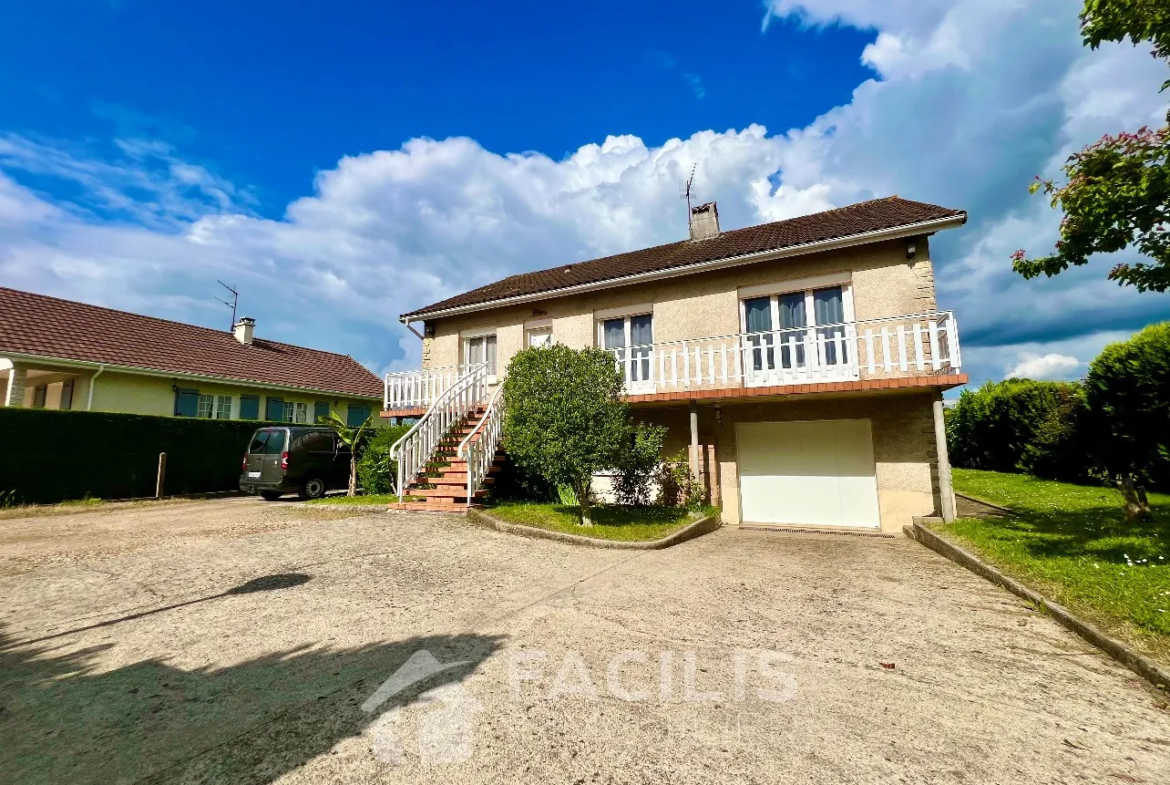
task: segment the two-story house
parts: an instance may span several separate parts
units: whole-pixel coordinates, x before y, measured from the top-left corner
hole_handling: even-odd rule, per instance
[[[865,528],[896,533],[915,516],[954,513],[942,418],[941,391],[963,384],[955,316],[937,308],[929,236],[965,223],[966,212],[892,197],[788,220],[722,232],[715,203],[692,209],[689,240],[514,276],[402,315],[400,320],[423,340],[421,371],[387,376],[384,416],[424,416],[420,434],[440,413],[472,408],[485,431],[479,464],[490,464],[498,435],[498,407],[490,396],[513,355],[523,347],[558,342],[573,347],[598,346],[614,354],[636,417],[668,426],[668,453],[688,448],[696,471],[705,466],[713,497],[721,502],[725,523]],[[427,493],[429,505],[456,509],[479,494],[476,458],[460,454],[456,466],[466,487],[433,488]],[[407,445],[406,479],[425,462],[437,443],[435,435]]]

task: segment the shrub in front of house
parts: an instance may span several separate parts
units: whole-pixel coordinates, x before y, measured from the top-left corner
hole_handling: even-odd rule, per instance
[[[568,486],[577,498],[580,522],[588,526],[591,489],[594,474],[621,467],[630,461],[631,445],[640,445],[640,456],[656,438],[660,445],[662,436],[649,426],[634,424],[625,400],[622,377],[610,352],[592,348],[576,350],[560,345],[524,349],[511,359],[504,382],[504,406],[503,441],[510,458],[524,473],[540,477],[548,487]]]
[[[407,424],[386,427],[376,430],[366,443],[357,463],[358,484],[362,487],[364,495],[378,495],[395,493],[394,484],[397,480],[397,462],[392,459],[390,452],[393,445],[414,426]]]

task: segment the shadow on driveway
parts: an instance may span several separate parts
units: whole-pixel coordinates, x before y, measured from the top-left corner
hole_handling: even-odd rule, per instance
[[[0,783],[95,783],[128,782],[169,783],[188,778],[237,783],[268,783],[328,750],[342,739],[358,735],[384,711],[408,703],[424,690],[465,679],[501,645],[502,638],[482,635],[424,636],[342,650],[307,645],[222,667],[182,670],[157,658],[99,672],[97,659],[113,643],[61,654],[50,647],[16,642],[0,631]],[[413,654],[426,649],[441,662],[471,661],[413,685],[368,714],[360,709],[362,702]]]

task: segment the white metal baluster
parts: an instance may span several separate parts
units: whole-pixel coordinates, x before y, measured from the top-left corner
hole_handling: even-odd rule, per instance
[[[690,372],[690,355],[685,342],[681,348],[683,360],[683,386],[689,386],[691,381]]]
[[[919,371],[924,371],[925,367],[923,355],[922,337],[922,328],[920,323],[916,322],[913,326],[913,330],[914,350],[916,366]]]
[[[898,324],[896,329],[899,357],[899,364],[900,370],[904,372],[908,370],[907,355],[905,344],[905,332],[904,325]]]
[[[932,319],[928,323],[928,327],[931,355],[931,365],[933,370],[937,372],[940,369],[942,360],[940,356],[938,325],[936,320]]]
[[[728,372],[727,349],[727,345],[724,340],[720,345],[721,367],[721,380],[724,387],[728,386]]]
[[[892,357],[889,340],[889,331],[887,326],[883,324],[880,330],[884,370],[888,375],[892,370]]]
[[[864,337],[866,342],[867,358],[867,368],[868,374],[872,377],[875,373],[875,362],[874,349],[873,330],[870,328],[866,330]]]

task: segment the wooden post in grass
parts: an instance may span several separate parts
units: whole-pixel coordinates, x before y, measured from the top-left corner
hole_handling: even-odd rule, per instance
[[[167,453],[161,452],[159,455],[156,488],[156,498],[162,498],[164,492],[167,457]]]

